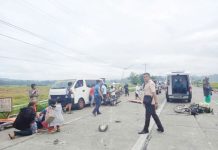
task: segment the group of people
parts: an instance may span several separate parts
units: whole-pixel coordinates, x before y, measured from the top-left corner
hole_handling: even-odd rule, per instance
[[[59,132],[60,132],[60,127],[64,122],[62,107],[60,98],[49,100],[49,105],[39,113],[37,113],[37,103],[39,95],[39,93],[36,87],[36,84],[31,84],[31,88],[29,91],[29,103],[27,107],[21,108],[19,113],[16,118],[13,124],[13,127],[18,130],[13,132],[14,133],[10,133],[7,135],[11,138],[9,139],[15,139],[17,135],[18,136],[28,136],[41,131],[48,131],[48,133]]]
[[[29,90],[29,97],[30,101],[27,107],[21,109],[13,125],[14,129],[15,128],[19,130],[12,133],[8,134],[11,140],[18,136],[26,136],[31,135],[39,131],[43,130],[47,130],[49,133],[54,132],[60,132],[60,127],[64,121],[63,114],[62,116],[63,110],[60,98],[49,100],[49,106],[42,111],[38,115],[37,112],[36,107],[39,94],[35,84],[31,84],[31,90]],[[145,134],[149,132],[149,128],[150,120],[151,116],[152,116],[158,128],[156,129],[160,132],[164,132],[164,129],[160,120],[156,112],[157,107],[158,109],[158,102],[155,87],[155,83],[151,79],[149,73],[144,73],[144,85],[142,89],[137,85],[135,91],[135,97],[140,99],[139,94],[141,89],[144,93],[143,103],[145,107],[145,123],[143,128],[141,132],[138,132],[138,134]],[[96,116],[101,114],[100,109],[101,103],[107,99],[108,90],[106,85],[100,80],[98,80],[96,85],[90,89],[90,97],[91,105],[95,104],[92,114]],[[212,91],[216,91],[212,89],[212,88],[209,82],[209,78],[205,78],[203,81],[203,90],[205,98],[205,103],[210,103],[211,99]],[[68,110],[69,113],[71,113],[72,107],[73,98],[71,96],[73,93],[71,89],[72,85],[72,82],[68,82],[68,86],[66,89],[66,96],[67,102],[66,106],[64,110]],[[111,86],[110,91],[111,96],[115,96],[115,87]],[[129,94],[128,88],[128,84],[124,85],[125,95],[128,96]]]
[[[103,100],[103,104],[107,105],[108,104],[109,104],[111,99],[115,99],[116,95],[116,90],[114,86],[112,84],[109,90],[107,89],[107,85],[102,82],[101,80],[97,80],[97,81],[96,85],[91,88],[90,91],[90,105],[93,106],[95,102],[95,106],[93,111],[92,112],[92,113],[94,116],[102,114],[101,113],[99,109],[102,103]]]
[[[10,138],[11,139],[13,139],[17,136],[26,136],[31,135],[38,132],[43,131],[48,131],[48,133],[59,132],[60,132],[60,126],[64,123],[64,119],[62,113],[62,108],[60,99],[56,99],[58,100],[53,100],[49,101],[49,106],[47,107],[38,114],[37,115],[36,108],[36,102],[33,101],[29,102],[28,106],[21,109],[14,123],[13,122],[13,127],[17,129],[19,131],[15,131],[12,133],[8,134]]]

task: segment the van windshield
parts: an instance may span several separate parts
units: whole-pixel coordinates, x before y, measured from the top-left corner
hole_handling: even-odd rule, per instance
[[[186,94],[188,90],[189,83],[188,80],[188,76],[186,75],[173,75],[172,78],[172,93],[175,94]]]
[[[72,86],[75,82],[75,80],[68,80],[66,81],[58,81],[54,83],[51,87],[51,89],[63,89],[67,88],[68,84],[68,82],[72,82]]]

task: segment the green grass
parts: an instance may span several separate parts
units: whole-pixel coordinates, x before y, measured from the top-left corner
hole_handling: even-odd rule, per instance
[[[28,92],[30,88],[29,86],[0,86],[0,98],[8,97],[12,97],[13,105],[13,106],[17,105],[21,105],[24,104],[25,107],[26,103],[27,105],[29,101],[28,94]],[[50,86],[37,86],[37,88],[39,91],[39,98],[38,100],[40,101],[48,99],[48,97]],[[37,107],[37,111],[40,111],[47,106],[47,102],[41,103],[39,102],[38,106]],[[23,106],[19,107],[17,107],[13,109],[13,111],[9,114],[15,114],[19,112],[20,108],[24,107]],[[0,113],[0,118],[5,118],[4,113]]]
[[[13,103],[13,105],[17,105],[27,103],[29,102],[28,93],[28,92],[30,88],[31,87],[25,86],[0,86],[0,97],[12,97]],[[49,90],[50,86],[37,86],[37,88],[39,91],[39,101],[42,100],[48,99]]]
[[[211,83],[212,88],[218,89],[218,83]]]

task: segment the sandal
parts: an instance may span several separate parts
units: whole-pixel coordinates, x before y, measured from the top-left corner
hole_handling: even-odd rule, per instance
[[[10,134],[8,134],[8,135],[11,140],[15,139],[15,136],[13,136]]]

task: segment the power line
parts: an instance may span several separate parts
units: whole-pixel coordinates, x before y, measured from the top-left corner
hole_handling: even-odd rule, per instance
[[[50,40],[40,35],[35,33],[23,28],[17,26],[8,22],[4,21],[5,20],[0,19],[0,23],[1,23],[8,26],[12,28],[14,28],[23,32],[27,33],[40,39],[48,42],[54,44],[59,45],[57,46],[61,47],[65,49],[70,49],[65,47],[65,46],[61,44],[56,42],[57,41]]]
[[[71,56],[69,56],[62,52],[56,51],[52,50],[54,49],[49,49],[44,47],[38,46],[38,45],[27,42],[14,37],[10,36],[0,33],[0,36],[6,37],[13,40],[26,44],[34,47],[48,51],[55,51],[53,52],[58,53],[67,57],[72,58],[77,61],[81,61],[79,59]]]
[[[1,23],[8,26],[12,28],[14,28],[18,30],[29,34],[40,39],[48,42],[59,46],[60,47],[64,49],[70,50],[72,50],[78,54],[82,55],[87,57],[87,55],[85,55],[85,54],[75,50],[71,48],[66,47],[63,45],[57,42],[46,38],[40,35],[26,29],[22,28],[10,23],[5,21],[1,19],[0,18],[0,23]],[[51,50],[51,49],[46,48],[32,44],[28,42],[23,41],[16,38],[1,34],[0,35],[10,38],[14,40],[16,40],[20,42],[34,46],[38,48],[40,48],[46,50]],[[96,57],[90,56],[89,57],[89,58],[93,58],[94,60],[98,60],[102,62],[104,62],[104,61]],[[63,54],[63,53],[56,51],[54,52],[57,52]],[[64,55],[68,57],[70,56],[66,55]],[[55,51],[53,50],[51,51]],[[71,52],[73,51],[69,51]]]

